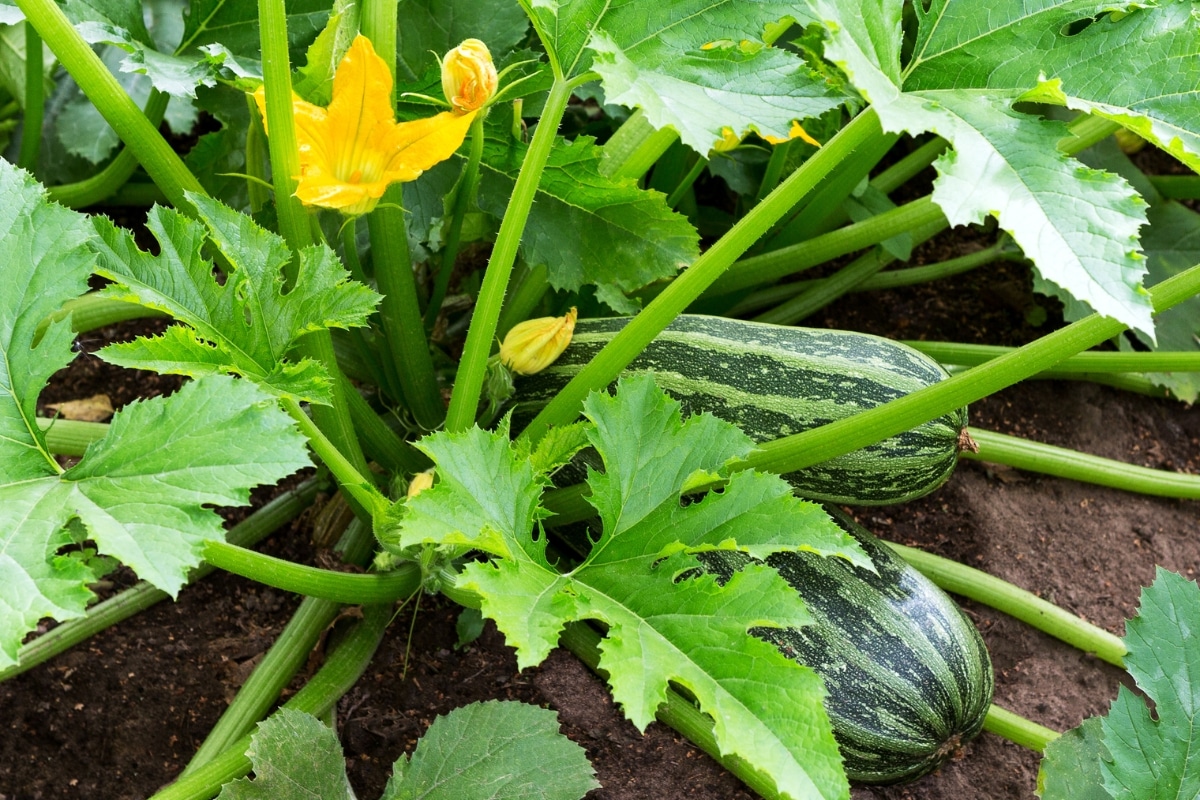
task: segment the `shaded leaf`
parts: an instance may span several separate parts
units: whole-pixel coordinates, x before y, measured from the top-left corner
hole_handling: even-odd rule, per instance
[[[217,800],[345,800],[354,796],[347,777],[341,745],[333,731],[312,715],[283,707],[258,724],[247,752],[253,766],[254,778],[242,778],[224,785]]]

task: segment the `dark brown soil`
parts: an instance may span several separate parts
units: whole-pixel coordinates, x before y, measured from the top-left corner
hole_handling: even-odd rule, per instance
[[[298,604],[298,598],[221,573],[183,590],[177,603],[163,603],[0,687],[0,800],[75,798],[102,800],[145,797],[175,776]],[[426,597],[413,624],[410,610],[401,613],[367,673],[339,705],[338,727],[359,797],[378,797],[395,758],[409,750],[435,716],[472,700],[513,697],[557,709],[567,734],[586,748],[604,787],[589,796],[598,800],[753,797],[740,783],[668,729],[654,723],[643,736],[621,718],[601,683],[570,655],[556,651],[541,667],[521,672],[494,627],[462,651],[454,648],[456,607]],[[1118,634],[1158,564],[1192,577],[1200,566],[1200,506],[1193,502],[1149,498],[965,461],[946,485],[929,497],[901,506],[856,510],[861,521],[879,535],[963,561],[1027,588]],[[1200,473],[1200,414],[1179,404],[1087,384],[1033,382],[1006,390],[972,407],[972,424],[1152,467]],[[1027,326],[1028,277],[1012,265],[998,264],[935,286],[851,297],[828,309],[817,323],[913,338],[1020,344],[1046,331]],[[997,678],[996,703],[1054,728],[1063,729],[1107,708],[1121,679],[1119,671],[991,610],[967,604],[992,653]],[[1032,797],[1038,756],[985,732],[936,774],[904,787],[854,789],[854,798],[941,800]],[[77,399],[106,390],[118,406],[138,395],[172,390],[170,380],[113,370],[85,355],[48,391],[46,400]],[[314,557],[303,524],[280,531],[263,546],[269,551],[302,560]],[[976,234],[939,238],[920,251],[930,262],[975,247]],[[82,344],[92,350],[105,338],[92,333]],[[115,589],[133,579],[117,572]]]

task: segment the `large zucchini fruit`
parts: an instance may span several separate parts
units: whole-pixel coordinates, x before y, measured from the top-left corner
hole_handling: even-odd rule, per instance
[[[681,402],[685,415],[707,412],[739,426],[758,443],[798,433],[873,407],[946,378],[945,371],[927,356],[891,340],[861,333],[773,325],[698,315],[681,315],[657,337],[627,369],[625,374],[652,372],[659,387]],[[801,497],[855,505],[893,504],[921,496],[940,486],[953,472],[966,424],[965,407],[896,436],[826,462],[784,475]],[[552,366],[535,375],[516,379],[514,426],[518,431],[628,322],[628,318],[579,319],[571,344]]]
[[[815,622],[800,629],[756,628],[751,633],[775,645],[785,655],[811,668],[822,677],[828,694],[825,702],[849,779],[865,783],[892,783],[910,780],[930,772],[980,731],[993,695],[994,681],[989,655],[974,625],[945,593],[839,509],[828,508],[832,518],[857,540],[878,570],[876,575],[838,558],[793,552],[774,554],[766,560],[800,594]],[[725,550],[699,554],[709,570],[725,577],[748,557]]]

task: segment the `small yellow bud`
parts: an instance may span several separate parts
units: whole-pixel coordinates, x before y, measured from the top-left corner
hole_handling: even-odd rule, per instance
[[[500,358],[502,363],[518,374],[527,375],[539,372],[554,362],[570,343],[577,316],[577,309],[573,307],[563,317],[546,317],[525,321],[513,327],[506,336],[500,347]]]
[[[464,113],[479,109],[489,101],[495,93],[498,85],[498,75],[489,51],[484,43],[476,39],[467,39],[446,54],[442,61],[441,72],[443,91],[455,112]]]
[[[432,486],[434,481],[434,469],[430,468],[413,476],[409,484],[407,491],[407,497],[411,499]]]

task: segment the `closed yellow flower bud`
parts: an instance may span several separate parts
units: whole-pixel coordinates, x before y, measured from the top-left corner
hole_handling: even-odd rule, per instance
[[[432,486],[434,481],[434,470],[432,468],[414,475],[408,486],[407,493],[407,498],[411,499]]]
[[[571,308],[566,315],[559,317],[546,317],[525,321],[513,327],[506,336],[500,347],[500,358],[503,364],[518,374],[529,375],[539,372],[554,362],[570,343],[577,318],[577,308]]]
[[[498,85],[498,75],[489,51],[484,43],[476,39],[467,39],[446,54],[442,61],[441,72],[443,91],[455,112],[464,113],[479,109],[489,101],[495,93]]]

